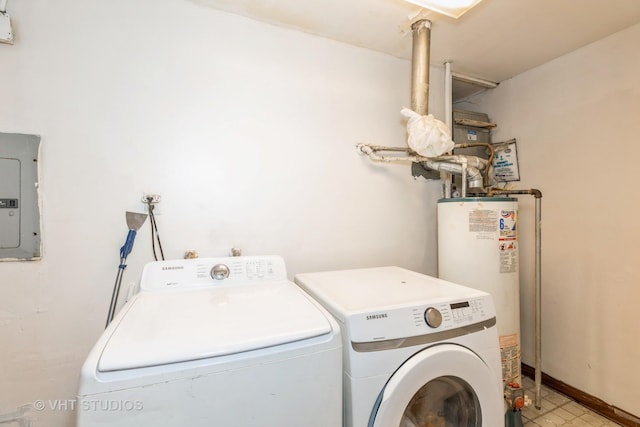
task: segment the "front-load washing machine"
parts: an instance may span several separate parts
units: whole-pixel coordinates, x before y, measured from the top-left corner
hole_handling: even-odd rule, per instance
[[[300,274],[295,277],[295,282],[320,302],[338,321],[342,329],[344,362],[344,427],[493,427],[504,426],[503,396],[499,347],[494,306],[489,294],[397,267],[373,268]]]
[[[95,344],[82,368],[77,399],[77,427],[198,427],[297,427],[302,426],[337,427],[342,421],[342,401],[339,390],[342,384],[342,354],[339,327],[327,311],[287,278],[284,261],[278,256],[232,257],[153,262],[145,266],[141,280],[141,291],[128,301]]]

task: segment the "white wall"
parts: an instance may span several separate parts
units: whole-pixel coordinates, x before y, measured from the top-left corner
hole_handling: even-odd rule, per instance
[[[40,262],[0,263],[0,415],[28,402],[73,399],[82,361],[104,327],[119,256],[126,233],[125,210],[142,211],[140,199],[144,191],[162,194],[158,223],[167,258],[181,258],[186,250],[195,249],[203,256],[226,256],[233,245],[241,248],[246,255],[279,254],[285,257],[290,277],[300,272],[394,264],[431,274],[436,274],[435,201],[440,194],[439,183],[412,179],[408,166],[374,165],[355,151],[356,142],[402,145],[406,135],[399,110],[409,103],[410,65],[408,61],[221,13],[188,1],[100,0],[90,2],[37,0],[9,3],[17,36],[15,46],[0,45],[0,131],[42,135],[41,174],[44,257]],[[125,274],[124,287],[136,281],[144,264],[152,259],[148,222],[139,234]],[[71,410],[32,412],[35,424],[50,427],[73,425],[74,414]],[[442,115],[442,69],[432,69],[432,112]]]
[[[640,149],[637,138],[640,109],[640,57],[637,52],[640,41],[640,24],[504,82],[497,88],[456,107],[488,113],[498,125],[494,134],[494,142],[517,137],[522,188],[539,188],[542,192],[542,263],[543,299],[542,318],[543,372],[636,415],[640,415],[640,401],[638,397],[640,346],[636,305],[640,298],[640,273],[638,241],[640,226],[637,217],[640,201],[636,195],[637,165]],[[533,366],[533,200],[521,197],[521,287],[523,343],[523,361]]]

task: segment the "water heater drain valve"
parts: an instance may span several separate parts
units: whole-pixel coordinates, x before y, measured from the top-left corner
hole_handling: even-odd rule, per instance
[[[505,386],[504,395],[509,407],[511,410],[516,411],[522,409],[525,405],[525,398],[524,391],[518,383],[511,382],[513,383],[509,383]]]

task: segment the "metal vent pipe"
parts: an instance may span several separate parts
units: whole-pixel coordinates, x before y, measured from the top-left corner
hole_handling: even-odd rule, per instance
[[[411,109],[421,115],[428,115],[429,79],[430,47],[431,21],[427,20],[419,20],[412,24],[411,28],[413,36],[412,55],[411,97]]]

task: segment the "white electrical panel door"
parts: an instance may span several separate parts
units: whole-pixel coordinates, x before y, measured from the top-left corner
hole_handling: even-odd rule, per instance
[[[15,248],[20,247],[20,214],[19,210],[20,188],[20,161],[17,159],[0,158],[0,240],[0,249]]]
[[[40,137],[35,135],[0,133],[0,260],[6,261],[39,259],[41,255],[40,219],[38,197],[38,160]]]

